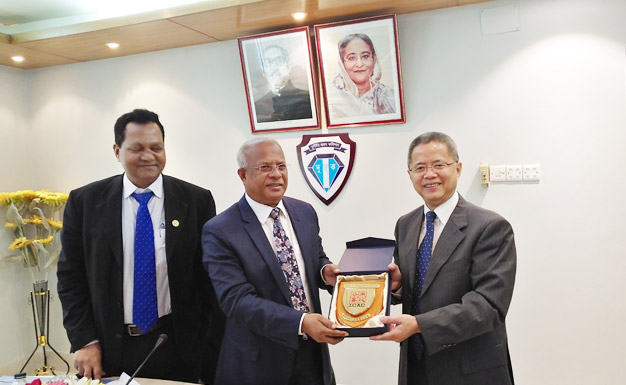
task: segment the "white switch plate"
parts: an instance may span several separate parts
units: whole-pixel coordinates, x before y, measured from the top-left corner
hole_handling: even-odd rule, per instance
[[[495,165],[490,166],[490,181],[493,182],[499,182],[506,181],[506,166],[504,165]]]
[[[507,165],[506,168],[506,180],[509,181],[522,181],[522,172],[523,166],[521,165]]]
[[[484,187],[488,187],[490,179],[489,164],[485,162],[481,162],[479,166],[479,171],[481,179],[481,185]]]
[[[527,165],[523,165],[523,180],[526,181],[539,181],[540,179],[541,173],[541,169],[540,164],[529,164]]]

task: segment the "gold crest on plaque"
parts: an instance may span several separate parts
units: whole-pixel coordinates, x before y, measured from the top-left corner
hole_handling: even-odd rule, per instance
[[[356,328],[361,327],[367,323],[371,318],[379,314],[383,308],[383,302],[385,283],[385,278],[374,277],[374,279],[362,280],[343,280],[339,282],[338,287],[336,310],[336,317],[338,322],[342,325]]]

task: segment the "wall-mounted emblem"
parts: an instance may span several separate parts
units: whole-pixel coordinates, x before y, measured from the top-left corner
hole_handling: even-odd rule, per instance
[[[307,183],[318,198],[328,206],[339,194],[345,185],[352,170],[356,149],[356,143],[351,140],[347,133],[335,134],[303,135],[301,143],[297,146],[299,165]]]

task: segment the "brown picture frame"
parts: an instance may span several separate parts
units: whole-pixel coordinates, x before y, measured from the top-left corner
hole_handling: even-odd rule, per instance
[[[342,22],[314,25],[318,56],[318,62],[325,108],[327,128],[334,128],[373,125],[402,123],[406,121],[403,98],[403,92],[396,15],[386,15]]]
[[[317,99],[316,83],[313,71],[313,63],[309,31],[308,27],[300,27],[287,30],[267,33],[238,38],[239,49],[252,133],[257,133],[281,131],[319,129],[320,125]]]

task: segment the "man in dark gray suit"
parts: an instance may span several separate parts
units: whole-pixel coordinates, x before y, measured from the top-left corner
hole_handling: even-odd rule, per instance
[[[431,131],[418,137],[410,144],[408,155],[408,172],[415,189],[426,204],[401,217],[396,224],[395,264],[390,265],[395,299],[403,304],[403,315],[382,318],[382,322],[392,325],[390,331],[370,339],[401,342],[399,384],[441,385],[452,384],[508,385],[513,383],[505,323],[505,319],[513,292],[516,267],[516,255],[513,231],[509,223],[499,215],[465,201],[456,191],[457,181],[462,169],[455,143],[448,135]]]

